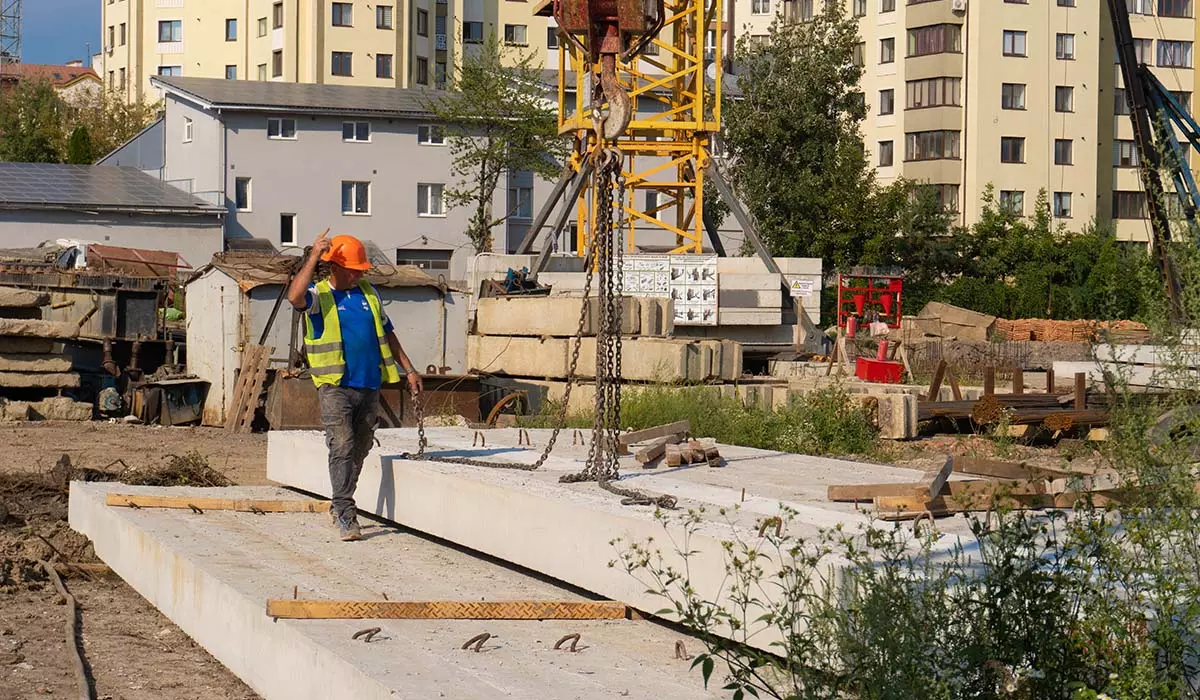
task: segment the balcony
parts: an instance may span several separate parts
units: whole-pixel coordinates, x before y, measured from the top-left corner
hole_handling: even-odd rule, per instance
[[[447,38],[446,34],[442,33],[443,34],[435,34],[435,50],[447,50]]]

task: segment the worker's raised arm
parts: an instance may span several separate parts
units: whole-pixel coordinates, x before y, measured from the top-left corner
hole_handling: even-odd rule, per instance
[[[329,229],[325,229],[316,239],[311,247],[310,253],[293,279],[288,290],[288,299],[295,309],[302,311],[307,309],[306,295],[308,288],[311,284],[316,268],[320,261],[321,255],[330,249],[331,244],[327,237]]]

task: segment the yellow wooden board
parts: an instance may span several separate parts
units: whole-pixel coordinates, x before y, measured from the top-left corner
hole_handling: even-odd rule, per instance
[[[330,601],[283,599],[267,600],[266,612],[269,617],[296,619],[458,619],[481,620],[568,620],[625,619],[629,617],[629,610],[625,604],[613,601],[487,601],[470,602],[450,601]]]
[[[210,510],[230,510],[234,511],[275,513],[286,512],[328,512],[330,505],[328,501],[305,499],[239,499],[200,497],[164,496],[109,493],[106,499],[107,505],[120,507],[143,508],[191,509]]]

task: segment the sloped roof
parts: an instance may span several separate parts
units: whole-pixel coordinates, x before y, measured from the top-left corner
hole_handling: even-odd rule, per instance
[[[339,115],[358,114],[391,117],[429,117],[428,101],[450,94],[443,91],[398,88],[308,84],[304,83],[154,76],[151,84],[196,102],[207,108],[231,111],[285,111],[290,113],[335,114]]]
[[[288,281],[292,268],[299,262],[298,257],[284,254],[266,255],[247,253],[233,254],[226,253],[214,255],[211,263],[196,271],[188,281],[196,279],[211,269],[218,269],[234,280],[244,292],[264,285],[280,285]],[[428,287],[441,289],[449,287],[414,266],[375,265],[364,278],[377,287]]]
[[[76,209],[114,211],[144,211],[198,214],[219,214],[225,211],[173,186],[160,181],[135,168],[111,166],[0,162],[0,209]]]
[[[34,80],[43,79],[47,80],[55,87],[65,87],[82,78],[90,78],[99,82],[99,77],[91,67],[44,64],[12,63],[0,65],[0,79],[17,80],[30,79]]]

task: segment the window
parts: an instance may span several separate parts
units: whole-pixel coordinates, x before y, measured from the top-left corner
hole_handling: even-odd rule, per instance
[[[917,56],[949,52],[956,53],[961,51],[961,29],[960,25],[944,24],[923,27],[907,30],[907,56]]]
[[[912,161],[944,159],[959,159],[960,131],[939,130],[932,131],[906,133],[906,142],[905,161]]]
[[[332,51],[331,70],[333,76],[352,76],[352,52],[346,52]]]
[[[751,13],[754,15],[765,15],[770,13],[770,0],[752,0],[751,5]]]
[[[1130,140],[1114,140],[1114,167],[1138,167],[1140,164],[1140,157],[1134,141]]]
[[[178,77],[183,75],[182,66],[174,65],[176,66],[159,66],[157,72],[159,76],[174,77]]]
[[[1134,38],[1134,44],[1136,60],[1140,64],[1150,64],[1153,54],[1153,40],[1149,39],[1140,39]]]
[[[920,80],[906,81],[906,109],[916,109],[941,106],[960,106],[961,78],[954,78],[941,77]]]
[[[1193,16],[1192,12],[1192,0],[1158,0],[1158,15],[1165,17],[1173,17],[1190,18]]]
[[[417,57],[415,64],[416,70],[415,83],[422,85],[428,85],[428,60],[424,57]]]
[[[237,18],[225,19],[225,40],[228,42],[237,40]]]
[[[435,16],[435,27],[434,31],[435,35],[446,35],[446,21],[447,19],[445,15]]]
[[[261,38],[266,36],[268,31],[268,21],[266,17],[258,18],[257,25],[257,36]]]
[[[1004,0],[1005,3],[1012,4],[1028,4],[1028,0]]]
[[[333,26],[339,26],[348,27],[352,26],[352,3],[342,2],[333,2],[331,16]]]
[[[268,118],[267,133],[269,139],[278,140],[293,140],[297,139],[296,122],[295,118]]]
[[[1191,110],[1191,99],[1192,93],[1185,91],[1169,91],[1172,97],[1181,108],[1190,114]]]
[[[853,0],[853,17],[862,17],[866,15],[867,11],[867,0]]]
[[[347,215],[370,215],[370,183],[361,181],[343,181],[341,185],[342,189],[342,214]]]
[[[1178,41],[1158,40],[1158,67],[1192,68],[1192,50],[1193,42],[1187,41]]]
[[[192,119],[184,116],[183,125],[183,134],[182,143],[189,143],[193,141],[194,129],[194,123]]]
[[[859,42],[853,47],[852,56],[852,63],[854,66],[861,67],[865,66],[865,42]]]
[[[108,73],[108,85],[111,87],[115,86],[115,72],[110,70]],[[161,70],[160,73],[161,75]]]
[[[417,192],[418,198],[418,216],[444,216],[443,203],[443,184],[424,184],[418,184]]]
[[[158,41],[163,43],[172,42],[178,42],[182,41],[182,20],[158,21]]]
[[[788,19],[803,21],[808,21],[812,19],[814,14],[814,7],[813,0],[796,0],[796,2],[785,5],[785,10],[792,9],[792,16]]]
[[[527,45],[526,33],[527,35],[527,26],[522,24],[504,24],[504,39],[506,44],[517,45]]]
[[[127,28],[126,23],[121,23],[119,26],[119,45],[122,46],[126,45],[127,39]]]
[[[421,145],[445,145],[445,135],[442,127],[434,125],[420,125],[418,128],[418,143]]]
[[[939,184],[930,186],[934,189],[935,198],[939,206],[944,210],[954,212],[958,211],[959,189],[959,185],[955,184]]]
[[[396,249],[396,265],[411,265],[426,270],[449,270],[453,250],[447,250],[423,249]]]
[[[1073,86],[1056,86],[1055,91],[1055,112],[1073,112]]]
[[[1147,219],[1145,193],[1140,191],[1113,191],[1113,219]]]
[[[464,43],[482,43],[483,37],[483,23],[477,21],[471,22],[466,20],[463,24],[463,30],[462,34]]]
[[[353,142],[370,142],[371,138],[370,122],[361,121],[359,122],[344,122],[342,126],[342,136],[344,141]]]
[[[283,50],[274,50],[272,53],[272,77],[281,77],[283,74]]]
[[[228,80],[237,80],[237,65],[225,65],[225,78]]]
[[[293,213],[282,213],[280,216],[280,244],[286,246],[292,246],[296,245],[296,219],[297,215]]]
[[[246,212],[251,211],[251,178],[247,177],[237,177],[235,180],[235,206],[237,210]]]
[[[123,67],[118,70],[118,89],[124,90],[126,86],[126,68]]]
[[[1061,7],[1076,7],[1076,0],[1057,0],[1057,5]]]
[[[378,29],[393,30],[393,7],[389,5],[378,5],[376,8],[376,25]],[[427,36],[428,26],[428,14],[426,10],[419,9],[417,13],[418,21],[417,26],[419,36]],[[424,31],[421,30],[421,24],[420,20],[423,14],[424,18]]]
[[[279,29],[283,27],[284,19],[284,7],[282,2],[277,2],[273,4],[273,21],[272,25],[274,29]]]
[[[1071,218],[1071,204],[1072,194],[1067,192],[1055,192],[1053,195],[1052,208],[1053,206],[1053,216],[1059,218]]]
[[[1024,137],[1001,137],[1001,162],[1006,163],[1021,163],[1025,162],[1024,151],[1025,141]]]
[[[394,77],[393,70],[393,54],[376,54],[376,72],[377,78],[381,78],[390,79]]]
[[[110,25],[107,29],[107,46],[110,51],[112,47],[115,46],[115,27]]]
[[[552,50],[559,48],[558,37],[558,31],[557,27],[547,27],[547,48]],[[649,43],[646,47],[647,50],[653,48],[657,50],[657,46]]]
[[[416,16],[416,31],[418,36],[427,37],[428,35],[428,11],[418,8]],[[389,14],[389,24],[388,28],[390,29],[390,11]]]
[[[1114,115],[1130,115],[1131,109],[1128,99],[1126,90],[1123,88],[1116,88],[1114,91]]]
[[[1054,163],[1057,165],[1073,165],[1073,140],[1069,139],[1056,139],[1054,143]]]
[[[511,217],[518,219],[532,219],[533,215],[533,187],[510,187],[508,195],[508,205],[512,212]],[[647,192],[647,194],[657,194],[657,192]],[[648,207],[648,211],[654,207]]]
[[[881,7],[880,12],[883,13],[894,12],[896,4],[895,5],[895,0],[881,0]]]
[[[1074,60],[1075,55],[1074,44],[1075,34],[1059,33],[1056,36],[1056,58],[1060,60]]]
[[[1004,83],[1002,86],[1002,109],[1013,110],[1025,110],[1025,97],[1026,85],[1022,84],[1016,84]]]
[[[257,72],[258,80],[263,81],[267,80],[267,63],[257,65]]]
[[[1126,4],[1129,12],[1132,14],[1151,15],[1152,11],[1153,0],[1126,0]]]
[[[881,167],[889,167],[893,165],[894,161],[894,141],[879,141],[879,156],[878,165]]]
[[[1015,56],[1022,57],[1026,56],[1026,31],[1021,31],[1003,30],[1003,56]]]
[[[1024,191],[1001,190],[999,200],[1000,209],[1009,213],[1019,215],[1024,215]]]
[[[447,65],[445,61],[440,60],[435,62],[434,79],[434,84],[436,89],[445,89],[447,80]]]
[[[895,62],[895,38],[880,39],[880,64],[890,64]]]
[[[889,115],[894,114],[895,106],[894,89],[879,90],[879,115]]]

